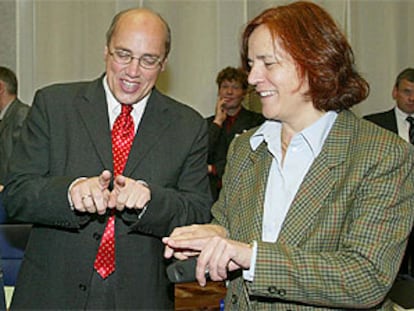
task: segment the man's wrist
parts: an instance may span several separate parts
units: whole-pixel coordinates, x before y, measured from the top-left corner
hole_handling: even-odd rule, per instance
[[[74,210],[74,206],[71,196],[70,191],[71,193],[71,190],[75,184],[79,181],[87,179],[87,177],[80,177],[76,179],[69,185],[69,186],[67,194],[70,208],[72,209],[70,210]]]

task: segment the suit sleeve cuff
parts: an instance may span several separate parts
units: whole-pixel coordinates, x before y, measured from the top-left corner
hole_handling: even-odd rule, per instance
[[[81,180],[88,179],[85,177],[80,177],[76,179],[69,185],[69,186],[67,194],[69,205],[72,211],[74,210],[74,205],[71,198],[70,192],[74,184]]]

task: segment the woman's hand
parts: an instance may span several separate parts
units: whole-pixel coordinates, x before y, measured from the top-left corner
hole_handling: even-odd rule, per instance
[[[202,287],[206,284],[205,273],[208,270],[211,280],[216,281],[226,280],[228,271],[233,271],[241,268],[247,270],[250,266],[250,262],[252,254],[252,249],[250,245],[242,242],[231,240],[227,238],[227,231],[222,226],[208,224],[206,225],[195,225],[184,227],[176,228],[170,236],[162,239],[166,246],[164,256],[167,258],[175,257],[182,260],[192,256],[198,255],[196,271],[196,279]]]

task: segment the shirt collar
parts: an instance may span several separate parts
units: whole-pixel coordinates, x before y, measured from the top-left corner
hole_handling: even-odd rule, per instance
[[[334,111],[329,111],[310,126],[295,135],[301,135],[309,146],[315,156],[319,153],[329,132],[337,117],[338,113]],[[281,122],[273,120],[266,120],[252,136],[250,139],[251,148],[255,151],[264,140],[268,145],[273,144],[280,147],[280,142]]]
[[[113,114],[118,115],[121,111],[121,104],[115,97],[109,87],[107,80],[107,76],[105,75],[103,79],[103,84],[108,105],[108,111]],[[137,106],[145,107],[151,94],[151,92],[147,95],[137,103],[133,104],[133,109],[134,109],[132,113],[135,111]]]
[[[401,118],[400,119],[405,121],[408,116],[413,116],[414,118],[414,115],[411,115],[406,113],[399,108],[397,107],[399,106],[395,106],[395,110],[396,116],[397,118]]]

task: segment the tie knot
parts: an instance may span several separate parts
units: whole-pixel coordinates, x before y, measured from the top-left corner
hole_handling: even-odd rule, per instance
[[[132,105],[122,104],[121,105],[121,115],[124,115],[125,116],[130,114],[133,108]]]
[[[405,119],[411,124],[409,125],[414,125],[414,118],[412,116],[409,116]]]

